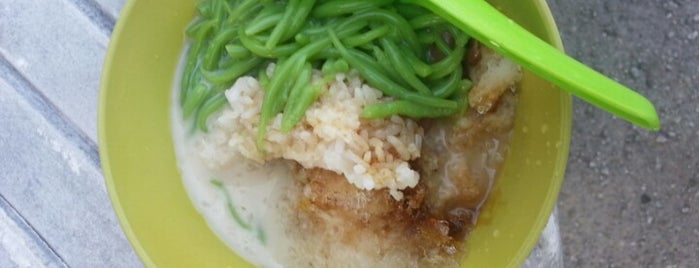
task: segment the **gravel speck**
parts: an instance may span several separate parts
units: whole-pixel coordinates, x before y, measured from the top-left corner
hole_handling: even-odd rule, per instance
[[[699,32],[698,31],[694,31],[688,35],[687,38],[690,40],[694,40],[699,36]]]
[[[630,72],[632,76],[632,77],[637,78],[641,77],[643,74],[641,70],[637,67],[635,66],[631,68]]]

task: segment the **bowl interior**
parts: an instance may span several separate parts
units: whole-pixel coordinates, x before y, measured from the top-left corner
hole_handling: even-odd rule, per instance
[[[248,264],[225,246],[208,228],[203,218],[196,212],[183,188],[177,168],[172,144],[169,109],[173,78],[180,53],[185,41],[183,34],[186,26],[194,16],[196,0],[177,1],[152,0],[128,2],[114,32],[105,64],[100,95],[99,134],[100,154],[108,190],[118,217],[126,234],[136,251],[147,266],[178,267],[244,267]],[[468,241],[469,252],[464,261],[464,267],[519,267],[536,243],[553,207],[561,185],[567,159],[570,133],[571,111],[570,96],[531,74],[525,74],[522,85],[515,130],[503,171],[475,229]],[[554,24],[544,0],[492,0],[493,4],[523,26],[551,44],[560,47],[560,40]]]

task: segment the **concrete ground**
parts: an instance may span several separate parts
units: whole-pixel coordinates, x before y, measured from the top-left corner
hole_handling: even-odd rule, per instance
[[[559,199],[560,220],[566,267],[699,267],[699,148],[699,0],[548,0],[560,29],[568,54],[640,92],[655,104],[663,124],[661,132],[650,132],[633,126],[579,100],[575,101],[573,134],[566,180]]]

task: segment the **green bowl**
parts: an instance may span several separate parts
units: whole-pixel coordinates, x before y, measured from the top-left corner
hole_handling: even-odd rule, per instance
[[[193,207],[183,187],[176,164],[171,135],[170,117],[171,93],[178,58],[185,43],[184,29],[194,16],[196,0],[177,1],[163,0],[132,0],[127,3],[116,27],[109,48],[102,77],[99,112],[99,146],[104,175],[113,206],[127,237],[146,266],[175,267],[240,267],[251,266],[232,251],[210,231],[204,220]],[[470,267],[519,267],[536,244],[555,204],[562,182],[567,161],[571,122],[571,96],[531,74],[524,73],[515,129],[503,171],[475,229],[468,240],[468,253],[462,265]],[[492,0],[493,4],[527,29],[553,45],[561,48],[561,42],[554,22],[544,0]]]

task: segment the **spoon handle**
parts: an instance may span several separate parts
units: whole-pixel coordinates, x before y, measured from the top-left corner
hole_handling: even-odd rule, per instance
[[[426,7],[449,21],[487,46],[555,85],[596,106],[646,129],[656,130],[660,128],[659,118],[651,102],[641,95],[588,67],[563,53],[530,33],[483,0],[406,0],[404,1]]]

